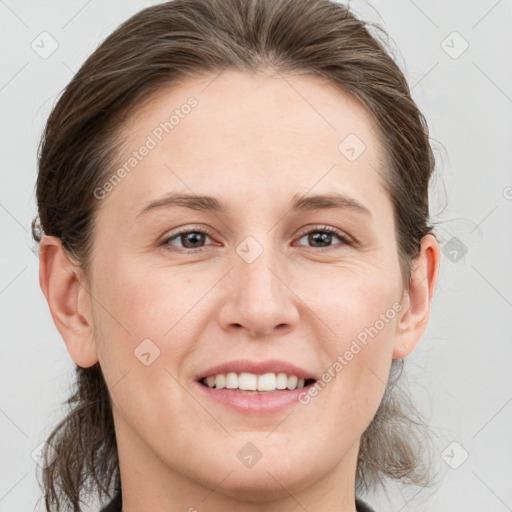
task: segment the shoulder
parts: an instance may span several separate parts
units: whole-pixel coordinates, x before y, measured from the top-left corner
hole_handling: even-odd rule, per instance
[[[109,504],[108,504],[99,511],[101,512],[121,512],[122,508],[122,495],[120,491],[117,491],[117,492]]]

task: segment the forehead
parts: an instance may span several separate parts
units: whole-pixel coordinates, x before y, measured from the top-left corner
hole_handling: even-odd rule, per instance
[[[126,141],[121,150],[113,174],[123,168],[122,178],[106,198],[125,217],[133,220],[147,202],[175,190],[211,195],[214,191],[240,191],[243,195],[226,197],[226,202],[237,202],[242,208],[251,197],[281,200],[306,191],[321,193],[337,188],[372,203],[383,192],[379,176],[383,168],[383,153],[374,119],[356,100],[336,86],[317,77],[226,71],[219,74],[188,79],[156,93],[129,117],[123,132]]]

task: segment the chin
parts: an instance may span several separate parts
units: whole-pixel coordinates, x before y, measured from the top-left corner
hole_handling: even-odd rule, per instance
[[[277,468],[263,468],[258,471],[254,468],[248,471],[234,470],[224,479],[214,482],[210,482],[209,488],[215,488],[215,492],[221,495],[244,502],[262,503],[275,501],[281,499],[287,499],[292,494],[307,487],[307,483],[311,479],[303,472],[296,471],[292,478],[289,472],[284,472]]]

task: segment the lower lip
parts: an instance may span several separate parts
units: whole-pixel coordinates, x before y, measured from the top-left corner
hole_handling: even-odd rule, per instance
[[[277,413],[292,405],[300,403],[298,399],[301,393],[307,393],[309,389],[314,383],[308,385],[302,388],[293,390],[282,390],[257,394],[247,393],[242,391],[227,389],[225,388],[221,389],[211,388],[196,381],[196,384],[206,396],[213,400],[226,406],[232,410],[246,414],[246,415],[259,416]]]

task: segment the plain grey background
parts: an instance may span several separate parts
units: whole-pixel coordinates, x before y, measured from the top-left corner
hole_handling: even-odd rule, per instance
[[[436,433],[435,462],[445,477],[434,491],[390,485],[388,493],[366,497],[377,511],[496,512],[512,510],[512,291],[512,31],[512,2],[504,0],[452,1],[373,0],[352,2],[351,7],[365,19],[381,23],[389,33],[396,59],[412,87],[413,96],[427,118],[437,163],[436,177],[432,184],[432,215],[442,242],[442,265],[427,334],[406,364],[414,398]],[[39,286],[38,263],[29,229],[36,212],[34,196],[37,147],[46,118],[62,89],[97,45],[132,13],[157,2],[136,0],[84,1],[57,0],[36,2],[0,0],[1,73],[0,78],[0,173],[0,314],[1,358],[0,429],[1,435],[0,512],[31,511],[42,494],[36,480],[36,462],[32,457],[63,413],[74,366],[57,331]]]

